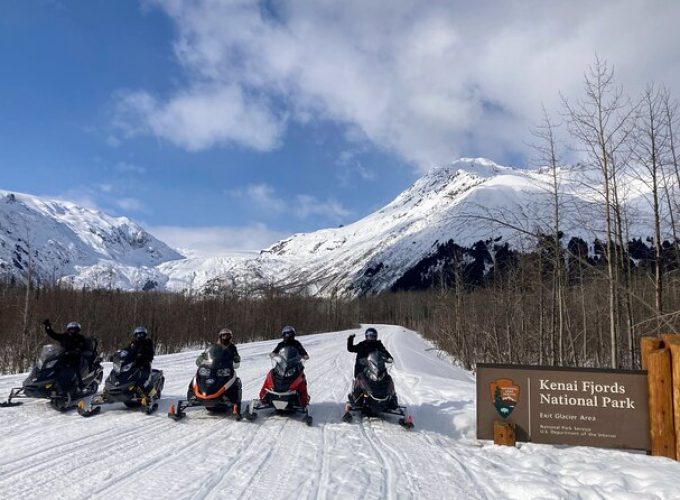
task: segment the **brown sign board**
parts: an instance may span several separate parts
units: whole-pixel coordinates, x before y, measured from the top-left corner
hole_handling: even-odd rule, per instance
[[[548,444],[560,444],[650,450],[647,376],[645,371],[565,368],[488,364],[477,364],[477,439],[493,439],[493,421],[515,423],[517,440]]]

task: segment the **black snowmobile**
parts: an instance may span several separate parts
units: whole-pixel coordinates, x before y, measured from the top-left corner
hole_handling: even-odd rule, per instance
[[[135,352],[127,349],[120,349],[113,356],[113,369],[106,380],[104,389],[101,395],[95,396],[90,400],[82,399],[78,404],[78,411],[80,415],[87,417],[95,415],[101,411],[101,405],[122,403],[129,408],[140,408],[148,414],[152,413],[159,407],[157,402],[160,398],[165,379],[161,370],[152,369],[150,374],[137,364]]]
[[[379,351],[374,351],[360,361],[364,368],[355,376],[353,391],[349,394],[343,418],[344,422],[351,422],[353,418],[352,412],[359,412],[364,416],[379,416],[383,414],[391,414],[400,416],[398,423],[408,429],[414,427],[412,417],[406,414],[406,407],[399,405],[392,378],[388,372],[384,354]]]
[[[231,352],[218,345],[211,345],[196,361],[198,368],[195,376],[189,385],[186,400],[181,400],[170,407],[168,417],[179,420],[186,416],[185,409],[190,407],[201,406],[211,413],[224,413],[233,415],[237,420],[241,420],[241,404],[242,390],[241,381],[236,375],[235,366]]]
[[[303,420],[308,425],[312,424],[313,419],[309,412],[309,397],[302,359],[297,349],[293,347],[284,347],[272,358],[273,368],[268,374],[261,389],[258,400],[254,400],[249,404],[245,415],[247,419],[252,420],[257,417],[256,411],[271,408],[278,413],[287,413],[291,414],[299,412],[304,414]]]
[[[82,380],[82,389],[78,389],[78,380],[76,372],[66,361],[67,352],[58,344],[49,344],[42,347],[37,361],[20,388],[13,388],[6,402],[0,403],[0,407],[16,406],[22,403],[13,401],[18,398],[42,398],[49,399],[52,406],[61,411],[65,411],[76,407],[79,400],[85,397],[95,394],[103,378],[102,358],[97,353],[97,340],[92,337],[86,337],[86,349],[80,357],[79,369]]]

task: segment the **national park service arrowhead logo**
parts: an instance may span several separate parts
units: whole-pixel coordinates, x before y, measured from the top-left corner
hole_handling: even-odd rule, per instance
[[[497,380],[490,382],[490,391],[491,399],[499,415],[504,419],[510,416],[510,415],[519,401],[520,391],[520,387],[514,383],[511,379],[497,379]]]

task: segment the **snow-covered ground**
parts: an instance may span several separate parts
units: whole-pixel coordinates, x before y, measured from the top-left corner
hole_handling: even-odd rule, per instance
[[[473,375],[454,366],[415,333],[393,326],[379,326],[380,335],[396,360],[392,372],[401,401],[408,405],[416,427],[408,432],[392,421],[357,419],[351,425],[340,421],[351,380],[353,356],[345,350],[347,331],[300,337],[311,357],[306,366],[314,425],[308,428],[298,419],[264,415],[253,423],[209,415],[203,409],[189,409],[187,418],[177,423],[166,417],[169,404],[183,395],[194,372],[196,351],[158,357],[155,366],[165,371],[166,385],[159,411],[151,417],[116,405],[104,407],[100,415],[85,420],[74,411],[62,415],[38,400],[17,407],[0,409],[0,498],[136,498],[373,499],[396,498],[441,499],[500,498],[647,498],[680,499],[680,463],[637,453],[580,447],[556,447],[523,443],[514,448],[494,446],[491,442],[475,440],[475,383]],[[267,354],[275,345],[271,341],[240,345],[244,400],[255,396],[270,365]],[[4,399],[12,386],[19,385],[25,376],[0,376],[0,396]]]

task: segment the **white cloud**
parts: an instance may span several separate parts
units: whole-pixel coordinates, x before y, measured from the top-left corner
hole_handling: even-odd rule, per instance
[[[255,253],[288,236],[287,233],[271,230],[263,224],[256,224],[249,226],[217,226],[199,227],[155,226],[148,227],[148,231],[162,241],[176,248],[184,250],[189,249],[186,253],[195,256],[207,257],[212,256],[234,256]]]
[[[114,167],[115,170],[120,173],[129,173],[142,175],[146,173],[147,169],[145,167],[137,165],[132,163],[122,161],[117,163]]]
[[[644,2],[639,0],[494,2],[391,0],[256,2],[249,0],[158,0],[154,3],[172,18],[178,28],[174,51],[188,78],[186,87],[167,97],[156,97],[142,91],[128,94],[121,100],[119,123],[129,133],[150,132],[191,150],[234,144],[265,151],[278,145],[288,120],[332,120],[346,125],[349,133],[396,153],[424,169],[459,155],[485,155],[495,157],[523,151],[528,129],[538,120],[542,102],[553,113],[559,108],[558,91],[569,97],[580,95],[582,75],[597,53],[616,67],[618,78],[630,92],[637,92],[651,78],[668,84],[677,97],[680,92],[680,39],[675,25],[680,17],[680,2]],[[276,15],[265,13],[274,7]]]
[[[259,208],[265,210],[272,212],[279,213],[286,211],[286,201],[276,196],[275,190],[272,186],[265,184],[247,185],[242,195]]]
[[[353,176],[358,175],[363,181],[372,181],[376,179],[376,173],[372,170],[364,166],[361,161],[357,158],[358,154],[356,151],[348,150],[343,150],[336,160],[336,163],[340,168],[337,174],[338,179],[343,186],[348,186],[351,184]]]
[[[341,203],[334,200],[319,201],[316,197],[309,195],[295,195],[295,202],[290,207],[291,212],[299,218],[305,219],[311,215],[319,215],[337,221],[348,218],[351,212],[344,208]]]
[[[112,134],[110,134],[106,137],[105,141],[107,145],[113,148],[116,148],[122,144],[122,142],[119,138]]]
[[[88,209],[103,212],[107,212],[100,204],[101,195],[94,190],[89,188],[73,188],[57,195],[47,194],[43,195],[44,197],[74,204]]]
[[[145,91],[123,94],[118,103],[117,123],[129,135],[150,132],[190,151],[196,151],[222,145],[237,144],[261,151],[271,150],[277,146],[284,129],[285,119],[278,116],[270,109],[265,100],[261,101],[246,95],[238,85],[215,85],[207,86],[197,85],[175,96],[167,102],[160,102]]]
[[[276,194],[275,188],[267,184],[253,184],[239,190],[231,190],[227,192],[228,195],[244,199],[258,209],[275,215],[290,214],[300,219],[305,219],[313,215],[324,217],[336,222],[346,218],[352,214],[342,204],[332,199],[322,201],[314,196],[306,194],[298,194],[286,199]]]
[[[122,209],[126,211],[130,211],[139,212],[145,211],[145,207],[143,203],[139,200],[135,198],[125,197],[127,198],[120,198],[115,200],[115,205]]]

